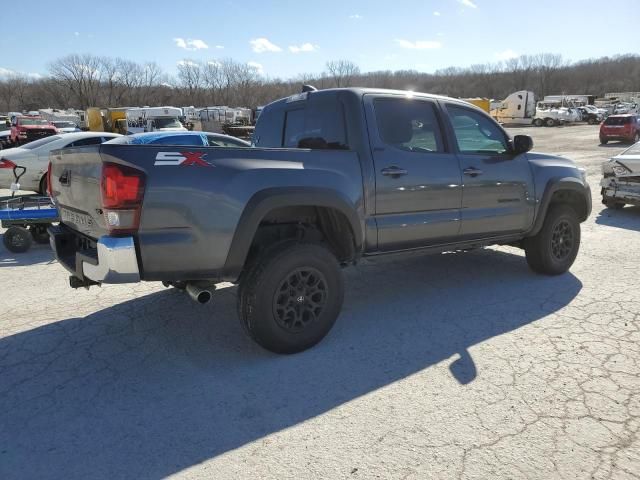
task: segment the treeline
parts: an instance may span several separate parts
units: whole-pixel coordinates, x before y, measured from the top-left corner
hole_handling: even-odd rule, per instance
[[[168,75],[154,62],[141,64],[126,59],[83,55],[70,55],[52,62],[45,77],[35,78],[14,74],[0,78],[0,111],[18,111],[42,108],[86,108],[90,106],[134,106],[187,105],[202,106],[219,105],[255,107],[298,91],[304,82],[320,88],[352,86],[404,89],[461,97],[484,97],[500,99],[517,90],[532,90],[539,96],[564,93],[601,95],[614,91],[640,91],[640,55],[624,55],[586,60],[570,63],[557,54],[525,55],[502,62],[476,65],[466,68],[451,67],[428,74],[412,70],[361,72],[356,64],[347,60],[328,61],[322,74],[303,74],[288,80],[265,77],[258,66],[229,59],[205,61],[184,60],[178,63],[176,75]]]

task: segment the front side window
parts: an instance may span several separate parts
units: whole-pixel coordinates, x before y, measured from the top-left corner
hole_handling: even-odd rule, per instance
[[[508,143],[503,132],[494,121],[484,115],[469,109],[452,105],[447,105],[447,109],[453,128],[459,151],[462,153],[475,154],[502,154],[508,152]]]
[[[443,152],[444,150],[441,132],[437,118],[434,103],[415,99],[397,98],[381,98],[374,101],[375,116],[380,138],[384,144],[406,151],[424,153]]]

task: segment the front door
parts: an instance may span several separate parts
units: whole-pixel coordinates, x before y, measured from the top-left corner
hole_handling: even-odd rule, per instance
[[[366,95],[365,102],[370,140],[375,170],[376,191],[375,218],[378,231],[378,249],[385,251],[445,243],[455,238],[459,232],[462,195],[460,165],[457,158],[446,143],[443,133],[440,111],[436,102],[418,97]]]
[[[446,104],[446,109],[455,140],[463,176],[462,215],[461,237],[466,239],[471,238],[483,238],[523,232],[532,226],[535,204],[533,177],[526,154],[514,155],[511,150],[508,137],[495,121],[480,111],[455,104]]]

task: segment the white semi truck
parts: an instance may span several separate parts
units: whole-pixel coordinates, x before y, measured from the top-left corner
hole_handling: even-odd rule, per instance
[[[187,130],[181,123],[179,119],[183,113],[181,109],[176,107],[147,107],[137,108],[131,108],[126,110],[127,129],[128,134],[144,132],[161,131],[185,131]]]
[[[511,94],[491,110],[490,115],[499,122],[504,124],[546,126],[554,126],[579,120],[580,116],[569,108],[561,107],[553,102],[536,102],[534,92],[523,90]]]

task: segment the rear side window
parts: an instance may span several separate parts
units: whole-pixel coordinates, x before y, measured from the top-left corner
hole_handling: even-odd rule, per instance
[[[605,120],[605,124],[608,125],[623,125],[631,123],[631,117],[616,117],[610,116]]]
[[[72,147],[78,147],[82,146],[95,145],[103,143],[103,138],[101,137],[90,137],[88,138],[80,139],[67,145],[67,148]]]
[[[374,106],[377,125],[381,141],[387,145],[406,151],[427,153],[444,151],[441,131],[437,118],[434,103],[415,99],[395,98],[375,99]]]
[[[290,148],[335,149],[348,149],[343,111],[340,103],[336,101],[329,101],[321,102],[310,103],[306,108],[297,108],[286,112],[283,139],[283,146]]]
[[[500,154],[507,152],[508,148],[507,140],[503,132],[494,121],[482,114],[473,110],[448,104],[447,108],[456,139],[458,148],[461,153]]]

